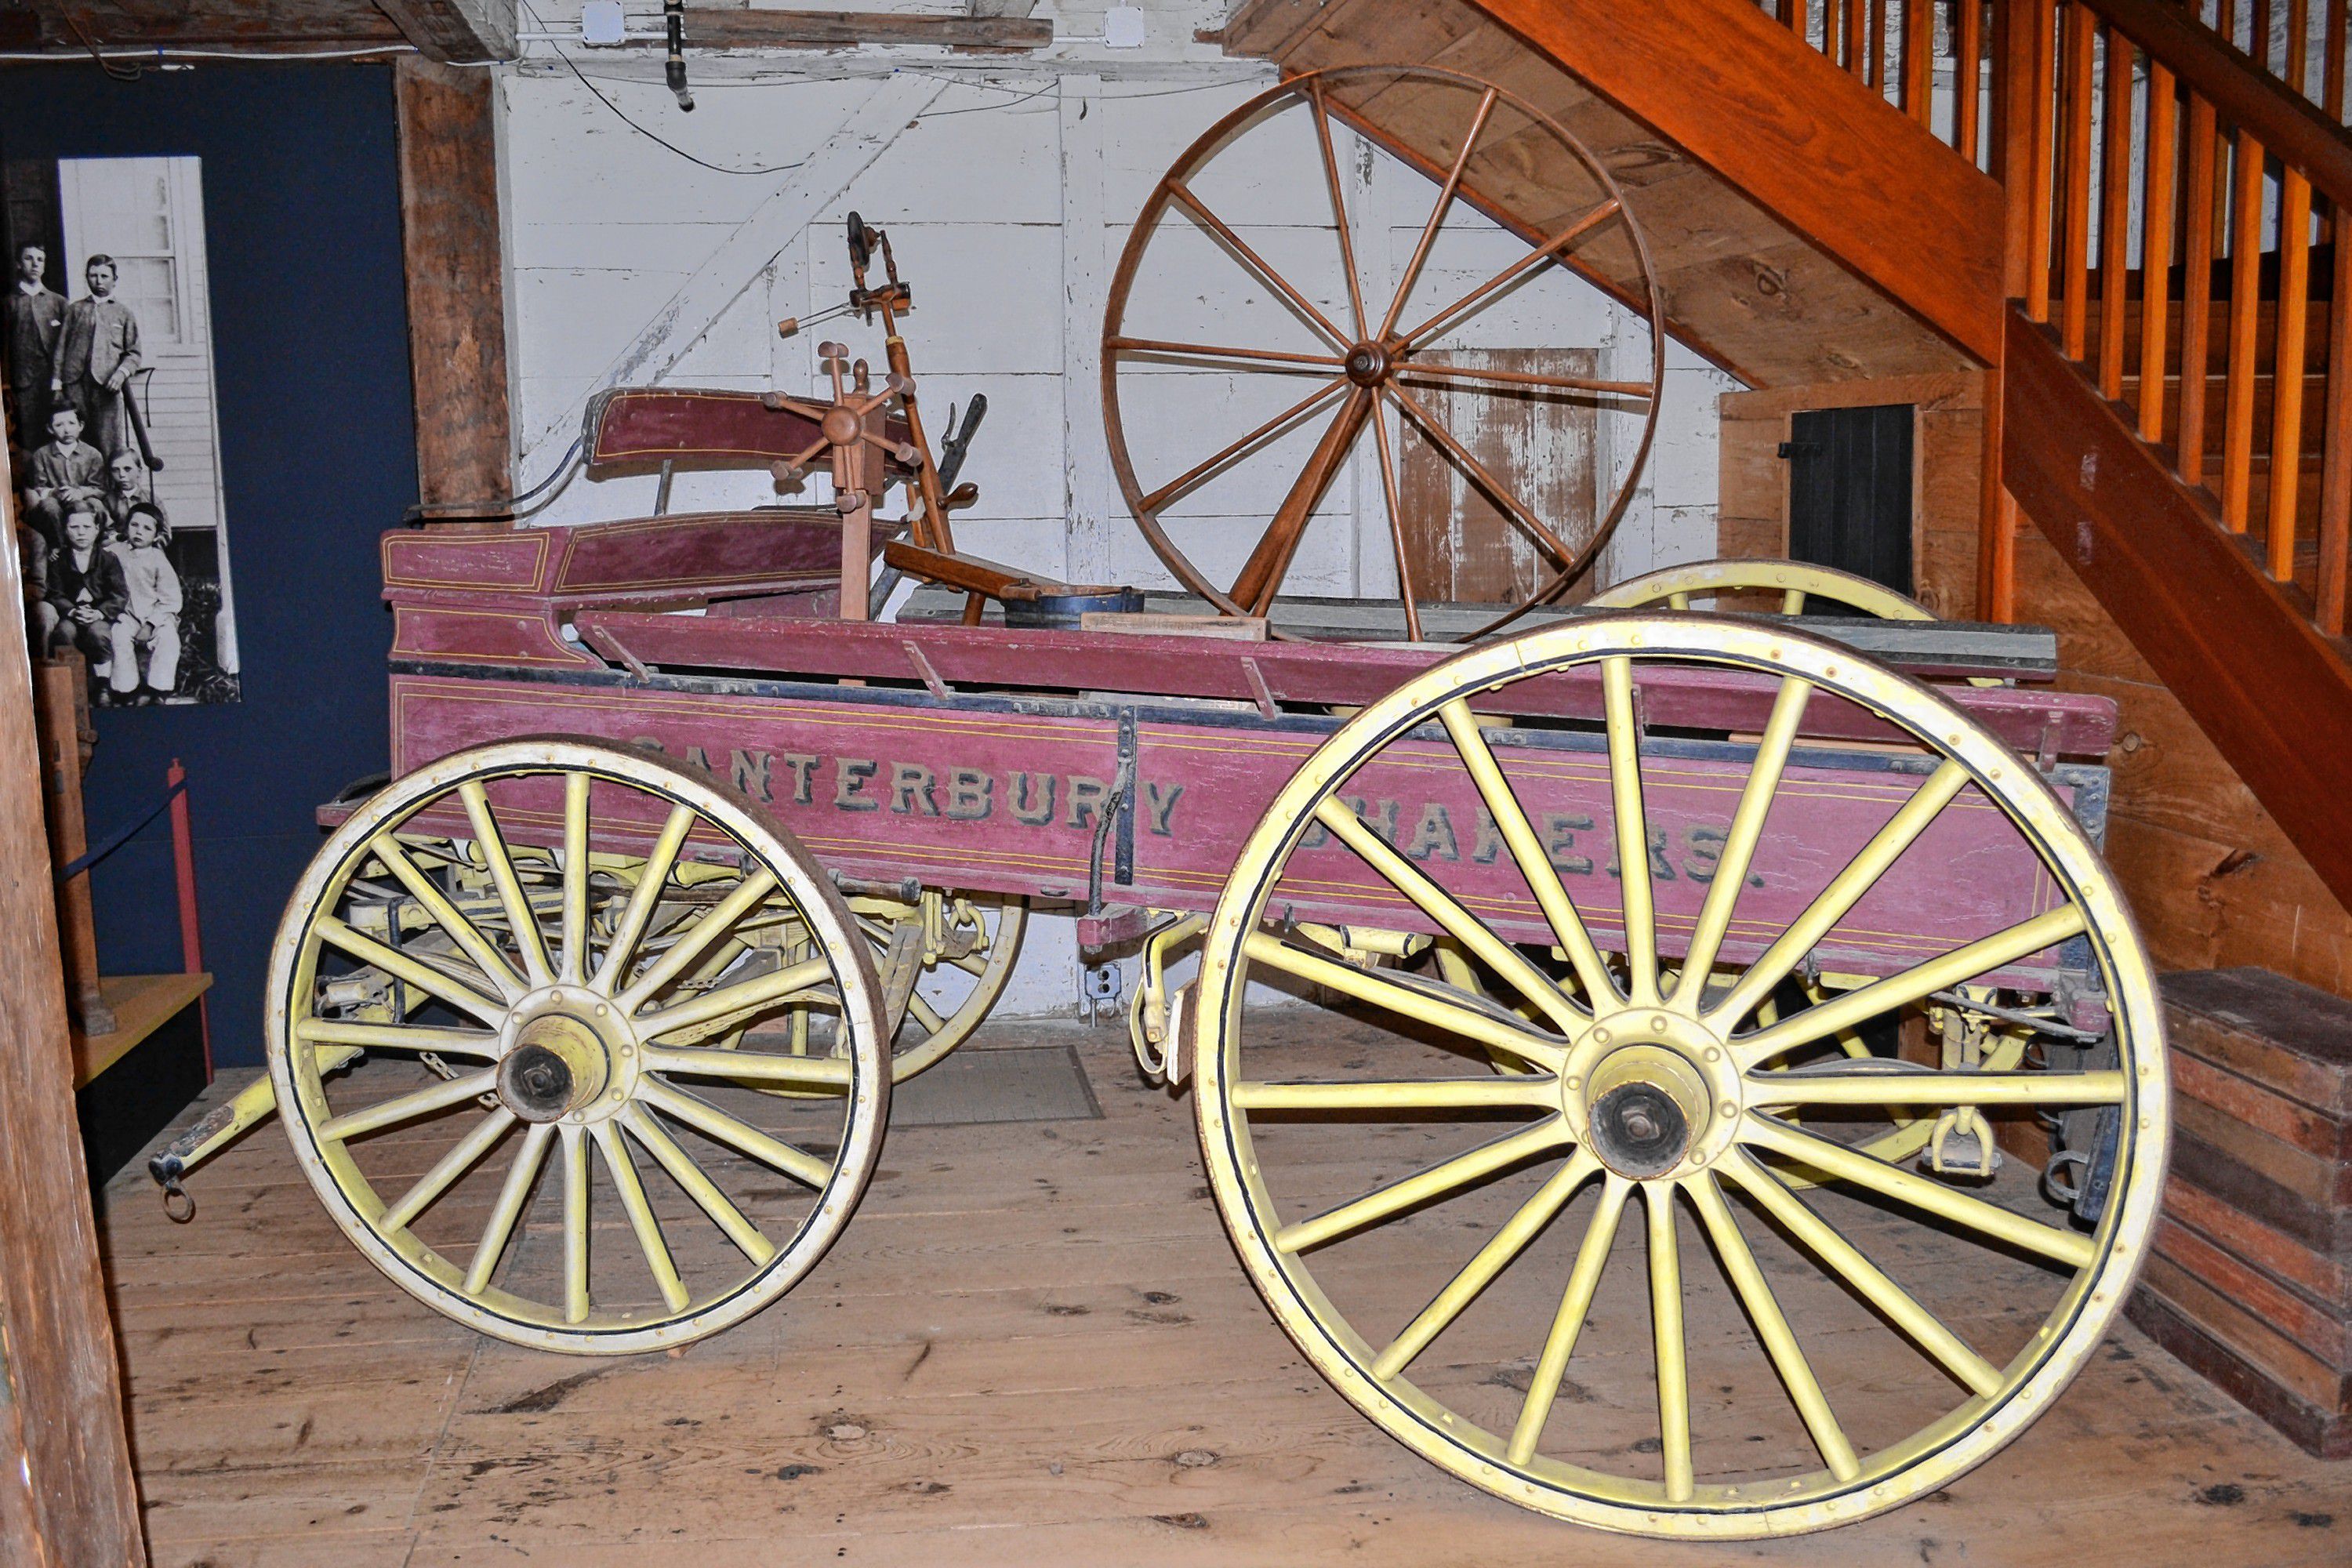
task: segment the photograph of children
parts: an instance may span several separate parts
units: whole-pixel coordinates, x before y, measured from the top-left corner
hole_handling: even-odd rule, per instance
[[[11,266],[5,337],[5,398],[18,552],[25,567],[26,627],[37,654],[78,650],[87,665],[93,703],[115,708],[237,701],[240,693],[205,248],[201,161],[191,157],[0,162],[0,239]]]

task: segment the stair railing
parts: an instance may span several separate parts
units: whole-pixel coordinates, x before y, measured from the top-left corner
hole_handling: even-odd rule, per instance
[[[1800,37],[1979,167],[1985,166],[1987,118],[1985,79],[1991,54],[1987,0],[1758,0],[1758,5]]]
[[[2345,634],[2348,524],[2352,516],[2352,243],[2317,244],[2352,201],[2352,137],[2318,108],[2262,79],[2256,62],[2168,0],[2004,0],[2031,85],[2008,98],[2030,121],[2003,132],[2022,137],[2023,188],[2011,184],[2012,218],[2022,218],[2024,309],[2033,321],[2053,325],[2063,354],[2091,375],[2102,395],[2126,405],[2142,439],[2162,448],[2183,484],[2210,492],[2221,526],[2259,544],[2258,564],[2329,637]],[[2325,397],[2306,403],[2306,380],[2325,368]],[[2317,457],[2316,497],[2304,482],[2306,457]],[[2324,299],[2315,299],[2313,259],[2320,259]]]
[[[2177,0],[2210,31],[2247,54],[2256,68],[2315,103],[2339,124],[2344,119],[2348,16],[2352,17],[2352,0]]]

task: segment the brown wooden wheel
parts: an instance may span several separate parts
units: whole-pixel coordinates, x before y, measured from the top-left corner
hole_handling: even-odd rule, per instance
[[[1531,592],[1469,637],[1482,636],[1558,595],[1591,566],[1628,507],[1654,436],[1664,367],[1663,296],[1642,234],[1613,176],[1577,138],[1522,98],[1473,76],[1422,66],[1378,65],[1303,73],[1241,105],[1204,132],[1159,181],[1137,218],[1111,285],[1101,356],[1105,417],[1114,473],[1144,535],[1180,581],[1229,616],[1264,616],[1292,567],[1317,508],[1367,434],[1374,445],[1409,637],[1423,637],[1411,557],[1424,519],[1406,512],[1395,442],[1411,427],[1534,549],[1539,576]],[[1513,369],[1454,353],[1462,331],[1552,264],[1577,271],[1649,320],[1649,375],[1639,382]],[[1523,497],[1528,478],[1479,459],[1465,436],[1495,404],[1578,401],[1639,425],[1632,460],[1585,530],[1541,515]],[[1359,248],[1330,126],[1374,99],[1407,102],[1417,121],[1443,124],[1448,165],[1408,162],[1438,187],[1413,248],[1389,288],[1381,256]],[[1540,169],[1559,205],[1516,230],[1528,247],[1463,293],[1416,298],[1433,251],[1472,246],[1462,209],[1497,210],[1486,194],[1498,174]],[[1239,534],[1182,510],[1206,486],[1249,464],[1296,474],[1229,582],[1202,563],[1229,565],[1259,510]],[[1287,156],[1318,163],[1325,194],[1307,216],[1266,182]],[[1207,402],[1221,433],[1263,415],[1246,432],[1200,457],[1181,405]],[[1208,303],[1215,268],[1236,268],[1246,292],[1229,311]],[[1307,256],[1300,225],[1322,228],[1327,202],[1338,255]],[[1171,390],[1173,370],[1212,374],[1214,385]],[[1623,247],[1605,271],[1588,259],[1594,246]],[[1256,247],[1237,228],[1263,226]]]

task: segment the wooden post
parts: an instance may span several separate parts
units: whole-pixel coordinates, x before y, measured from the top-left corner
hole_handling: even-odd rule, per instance
[[[72,1091],[72,1072],[24,621],[20,561],[14,547],[0,550],[0,892],[11,917],[0,921],[0,1179],[12,1197],[0,1205],[0,1323],[5,1323],[5,1367],[0,1367],[0,1562],[131,1568],[147,1561],[126,1436],[115,1341],[107,1310]],[[0,450],[0,514],[14,542],[13,484],[5,452]]]
[[[68,649],[33,667],[34,693],[49,847],[54,868],[60,870],[88,849],[82,788],[83,771],[88,751],[84,737],[92,734],[87,718],[89,668],[78,650]],[[116,1024],[101,993],[89,872],[85,870],[58,887],[56,895],[67,994],[75,1019],[84,1035],[110,1035]]]
[[[509,389],[492,83],[489,73],[438,65],[419,56],[403,56],[394,66],[404,253],[417,446],[419,499],[425,516],[467,517],[511,495]]]

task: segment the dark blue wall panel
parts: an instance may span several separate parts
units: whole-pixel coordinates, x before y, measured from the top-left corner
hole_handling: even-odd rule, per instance
[[[198,155],[203,172],[225,490],[244,695],[235,706],[101,710],[86,800],[93,837],[143,810],[160,793],[166,763],[180,757],[190,770],[207,965],[218,976],[211,1005],[215,1060],[226,1066],[260,1061],[259,1001],[269,943],[287,894],[320,839],[311,813],[347,781],[385,766],[384,661],[391,625],[380,600],[375,540],[416,498],[390,69],[341,65],[149,70],[137,83],[113,83],[93,68],[35,67],[0,72],[0,158]],[[95,874],[101,966],[108,973],[176,970],[180,958],[167,837],[161,820]]]

